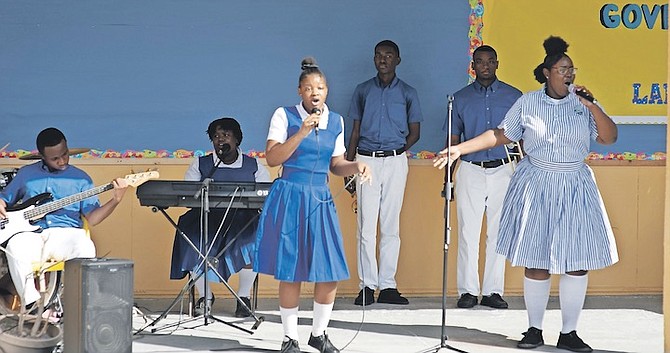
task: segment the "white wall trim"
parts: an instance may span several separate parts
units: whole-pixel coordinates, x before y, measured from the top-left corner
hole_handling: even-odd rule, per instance
[[[616,124],[667,124],[667,116],[610,116]]]

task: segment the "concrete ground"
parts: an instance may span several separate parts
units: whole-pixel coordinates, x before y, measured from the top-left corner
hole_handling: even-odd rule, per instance
[[[527,351],[515,347],[528,325],[522,297],[507,297],[510,309],[498,310],[480,306],[470,309],[455,308],[455,298],[447,298],[446,321],[444,328],[447,338],[443,343],[440,338],[443,330],[441,298],[411,298],[408,306],[398,306],[374,303],[364,309],[353,304],[353,298],[337,298],[328,331],[331,341],[344,352],[513,352]],[[198,318],[188,322],[179,322],[190,317],[186,315],[179,316],[179,304],[164,318],[159,317],[170,305],[171,299],[136,299],[137,311],[133,319],[133,353],[200,352],[278,352],[283,335],[276,299],[260,299],[257,314],[265,320],[250,334],[227,324],[251,330],[254,319],[239,320],[233,316],[235,305],[233,299],[218,299],[213,306],[214,317],[226,323]],[[593,347],[595,352],[663,352],[663,319],[661,311],[662,301],[661,296],[588,296],[577,332],[584,341]],[[531,350],[535,352],[569,352],[555,347],[561,325],[558,298],[552,297],[544,321],[545,346]],[[303,352],[317,352],[306,344],[311,330],[312,301],[304,300],[301,304],[299,316],[300,346]],[[162,328],[170,324],[178,324],[172,327]],[[184,302],[183,311],[188,311]]]

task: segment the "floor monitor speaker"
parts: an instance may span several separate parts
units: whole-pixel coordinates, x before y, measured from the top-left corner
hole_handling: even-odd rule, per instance
[[[131,260],[100,258],[67,260],[65,264],[63,305],[64,309],[64,352],[73,353],[132,353],[133,270],[133,264]]]

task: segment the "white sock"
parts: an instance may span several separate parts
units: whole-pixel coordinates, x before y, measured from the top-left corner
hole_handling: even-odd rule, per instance
[[[314,302],[313,316],[312,335],[315,337],[321,336],[325,331],[329,323],[334,303],[326,304],[321,304]]]
[[[203,297],[205,297],[204,291],[205,293],[205,284],[204,279],[205,281],[205,276],[203,275],[198,278],[195,283],[195,287],[197,291],[199,296],[198,298]],[[210,299],[212,298],[211,286],[208,286],[208,289],[207,298]],[[193,272],[191,272],[191,278],[195,278],[197,275]]]
[[[252,269],[243,268],[238,274],[239,276],[239,281],[238,294],[239,296],[249,298],[250,296],[252,287],[257,275]]]
[[[285,337],[295,340],[299,341],[298,332],[298,307],[292,308],[284,308],[280,306],[280,314]]]
[[[551,285],[551,279],[541,280],[535,280],[524,277],[524,299],[528,315],[529,327],[534,327],[541,330],[544,316],[548,302]]]
[[[588,281],[588,275],[576,276],[565,274],[561,276],[559,284],[559,296],[562,319],[562,328],[561,333],[567,334],[576,329],[578,320],[584,304]]]

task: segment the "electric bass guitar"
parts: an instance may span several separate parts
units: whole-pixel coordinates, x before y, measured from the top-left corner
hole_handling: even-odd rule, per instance
[[[43,217],[47,214],[88,198],[97,195],[114,188],[113,183],[109,183],[60,199],[53,201],[51,193],[43,193],[35,196],[23,202],[7,208],[7,218],[0,219],[0,244],[4,243],[14,235],[21,232],[32,232],[41,228],[30,223]],[[158,171],[150,171],[141,173],[126,175],[124,178],[129,186],[137,187],[148,180],[160,177]]]

